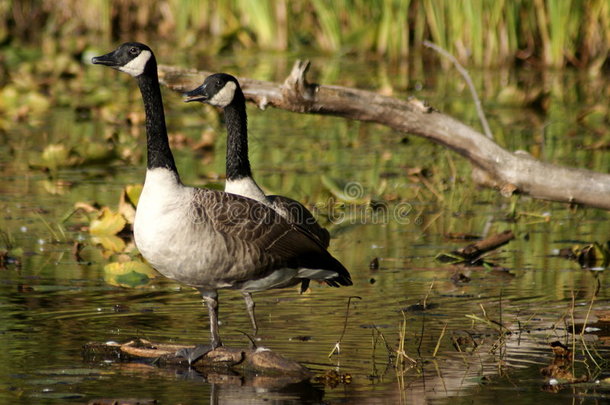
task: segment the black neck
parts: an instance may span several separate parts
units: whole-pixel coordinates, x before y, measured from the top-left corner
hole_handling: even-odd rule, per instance
[[[154,66],[147,66],[146,72],[137,77],[144,104],[146,119],[147,147],[147,169],[162,168],[166,168],[174,172],[178,175],[173,156],[169,144],[165,121],[163,103],[155,63]]]
[[[225,107],[225,119],[227,130],[226,176],[227,180],[237,180],[246,177],[251,177],[252,173],[248,156],[247,118],[244,94],[237,88],[232,103]]]

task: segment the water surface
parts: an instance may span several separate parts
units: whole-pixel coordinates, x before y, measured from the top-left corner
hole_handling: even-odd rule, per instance
[[[330,251],[350,269],[355,286],[336,290],[316,284],[303,296],[292,289],[271,291],[255,295],[260,332],[258,343],[310,367],[319,377],[334,371],[342,379],[324,384],[319,380],[262,390],[249,376],[218,379],[183,370],[165,369],[149,365],[85,360],[81,347],[89,341],[124,341],[136,337],[162,342],[195,343],[208,340],[207,315],[195,291],[159,277],[136,287],[117,286],[103,270],[108,261],[87,232],[88,219],[82,214],[69,216],[77,202],[95,203],[115,208],[124,185],[141,183],[144,174],[142,108],[135,83],[124,75],[82,64],[76,77],[58,78],[50,97],[50,108],[4,126],[0,148],[0,196],[2,243],[14,248],[19,261],[0,270],[0,403],[86,403],[98,398],[151,398],[165,404],[214,402],[241,403],[471,403],[540,403],[601,403],[610,396],[608,384],[578,384],[551,391],[540,370],[553,362],[552,340],[572,345],[571,319],[584,320],[600,283],[588,322],[606,317],[610,307],[607,270],[589,271],[555,254],[562,247],[609,241],[608,213],[522,198],[506,199],[494,191],[474,188],[468,164],[459,156],[429,142],[370,124],[249,107],[251,165],[259,182],[268,192],[287,195],[308,204],[333,234]],[[609,172],[608,150],[589,147],[600,139],[608,139],[607,117],[584,126],[582,114],[606,105],[608,82],[568,73],[498,72],[477,74],[477,83],[498,141],[510,149],[523,149],[544,160]],[[312,69],[317,81],[379,90],[392,88],[397,97],[415,94],[441,110],[477,127],[476,115],[466,89],[456,73],[417,68],[407,73],[370,61],[314,57]],[[176,146],[177,165],[186,184],[223,183],[225,132],[214,109],[182,104],[181,97],[164,89],[171,138],[198,141],[203,130],[215,136],[214,150],[203,153]],[[449,231],[486,235],[511,229],[517,238],[487,259],[497,267],[458,269],[434,261],[436,255],[462,246],[466,243],[445,238]],[[294,58],[283,55],[218,60],[214,68],[240,75],[282,81]],[[77,155],[87,143],[112,144],[113,156],[76,166],[45,170],[36,165],[47,144],[64,144]],[[575,374],[603,378],[608,371],[608,331],[577,338]],[[249,322],[240,293],[221,291],[221,333],[228,346],[246,346]],[[507,98],[505,88],[529,93],[538,87],[549,92],[548,106],[542,112]],[[323,176],[347,187],[356,199],[338,205]],[[368,198],[387,208],[386,216],[361,203]],[[401,339],[405,354],[418,362],[396,361]],[[472,320],[474,316],[502,324],[511,334],[500,334],[495,323]],[[75,241],[87,245],[80,258],[72,253]],[[459,271],[470,279],[466,283],[451,279]],[[328,355],[340,338],[340,354]],[[379,269],[369,268],[374,257],[379,260]],[[353,297],[345,323],[348,297]],[[158,57],[177,61],[166,52]]]

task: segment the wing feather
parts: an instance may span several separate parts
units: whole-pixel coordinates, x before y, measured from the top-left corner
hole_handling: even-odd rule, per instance
[[[273,205],[274,209],[286,217],[290,223],[297,224],[306,229],[320,241],[324,248],[328,247],[330,243],[330,234],[326,229],[320,226],[311,212],[299,202],[288,197],[277,195],[271,195],[267,197]]]
[[[260,256],[260,263],[268,263],[269,270],[285,267],[327,270],[335,271],[339,276],[324,281],[333,286],[352,284],[349,273],[341,263],[332,257],[321,240],[307,228],[298,224],[291,223],[266,205],[249,198],[220,191],[207,189],[195,189],[195,194],[192,201],[193,209],[198,221],[204,221],[208,223],[218,232],[241,243],[250,251],[256,250]]]

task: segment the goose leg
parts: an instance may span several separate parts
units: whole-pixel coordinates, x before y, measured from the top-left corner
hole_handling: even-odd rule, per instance
[[[193,348],[185,348],[176,352],[176,355],[187,359],[189,365],[191,364],[204,355],[222,345],[219,334],[218,317],[218,296],[216,291],[211,291],[200,290],[204,302],[208,309],[210,321],[211,343],[210,345],[197,345]]]
[[[243,291],[242,290],[242,294],[244,298],[246,305],[247,310],[251,321],[254,332],[255,336],[258,330],[254,311],[255,305],[251,293]]]
[[[202,293],[203,300],[206,305],[208,309],[210,322],[211,342],[212,350],[222,345],[220,338],[219,332],[218,317],[218,296],[216,290],[212,293]]]

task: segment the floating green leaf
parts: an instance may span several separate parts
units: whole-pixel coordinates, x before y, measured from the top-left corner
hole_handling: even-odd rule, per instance
[[[94,162],[103,162],[108,161],[116,157],[115,149],[110,145],[105,143],[97,142],[87,142],[79,146],[77,149],[78,154],[82,157],[83,162],[93,163]]]
[[[50,144],[45,147],[42,153],[41,158],[41,165],[49,168],[52,170],[62,167],[69,166],[71,163],[71,152],[69,148],[62,144]]]
[[[140,261],[129,261],[127,262],[117,262],[109,263],[104,266],[105,279],[109,284],[133,288],[147,284],[150,280],[158,276],[158,273],[147,264]]]

